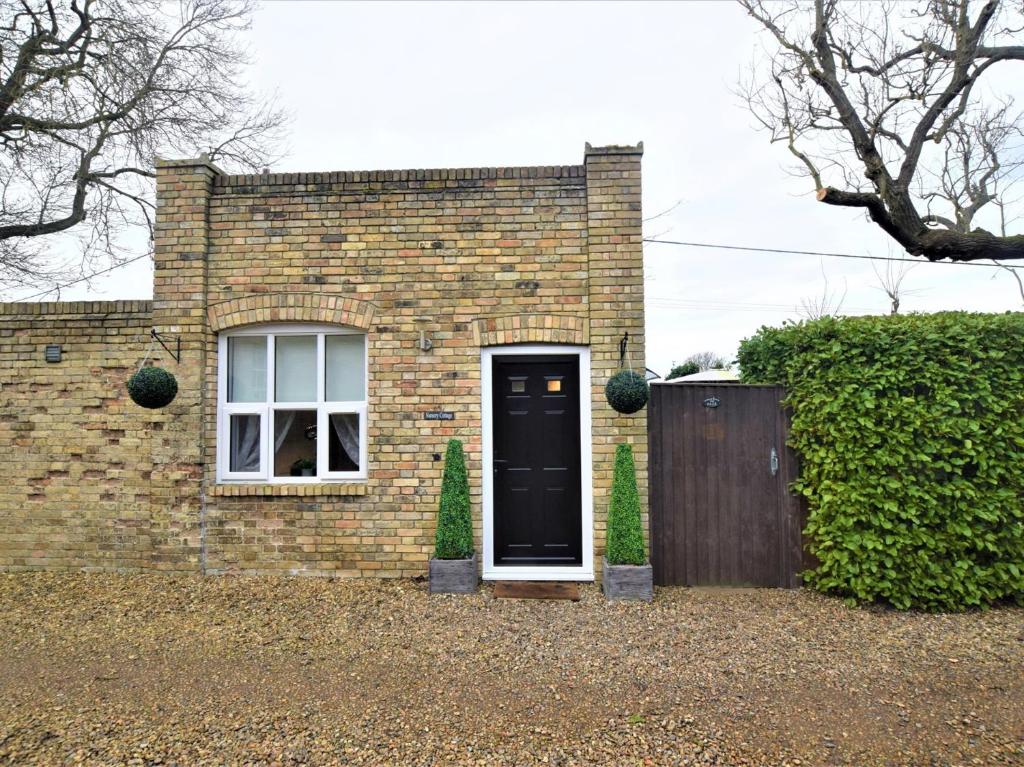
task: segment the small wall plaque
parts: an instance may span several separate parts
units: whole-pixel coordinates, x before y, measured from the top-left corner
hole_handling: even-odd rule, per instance
[[[430,411],[425,413],[425,420],[442,421],[449,421],[454,420],[454,413],[446,411]]]
[[[719,407],[720,403],[720,399],[716,397],[711,397],[703,400],[703,405],[707,408],[715,408]]]

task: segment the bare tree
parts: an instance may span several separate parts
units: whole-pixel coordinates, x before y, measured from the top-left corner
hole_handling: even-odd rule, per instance
[[[804,318],[810,320],[820,319],[824,317],[836,317],[840,315],[847,296],[848,286],[844,278],[842,291],[832,288],[822,263],[821,268],[823,283],[823,290],[818,296],[810,296],[803,298],[797,311]]]
[[[982,101],[980,84],[986,72],[1003,61],[1024,61],[1024,6],[1001,1],[933,0],[917,3],[893,1],[863,3],[738,0],[748,13],[763,26],[768,35],[767,62],[757,62],[742,90],[756,119],[770,132],[772,142],[783,143],[797,160],[799,173],[814,180],[818,200],[831,205],[860,208],[909,253],[932,260],[1024,259],[1024,235],[996,235],[977,225],[977,215],[1022,176],[1022,121],[1010,98]]]
[[[286,118],[272,101],[257,99],[241,81],[247,57],[239,39],[249,24],[253,6],[245,0],[199,0],[0,0],[0,284],[8,287],[46,285],[71,274],[84,274],[124,257],[121,235],[138,225],[151,226],[154,205],[152,161],[156,155],[193,156],[202,152],[230,167],[259,168],[273,156]],[[71,263],[54,264],[49,237],[63,233],[79,234],[81,258]]]
[[[1021,297],[1022,304],[1024,304],[1024,279],[1022,279],[1019,269],[1010,267],[995,261],[994,263],[1009,274],[1015,280],[1017,289]],[[998,200],[994,202],[999,211],[1000,223],[1000,231],[1005,237],[1007,230],[1007,219],[1005,210],[1006,204],[1005,200]]]
[[[915,265],[888,261],[882,271],[873,263],[872,268],[881,289],[890,300],[891,314],[895,315],[899,313],[902,299],[907,295],[916,291],[908,291],[903,286],[904,280]]]
[[[1015,281],[1019,293],[1021,297],[1022,304],[1024,304],[1024,280],[1020,275],[1019,271],[999,263],[1000,262],[995,262],[997,266],[999,266],[1011,275]]]

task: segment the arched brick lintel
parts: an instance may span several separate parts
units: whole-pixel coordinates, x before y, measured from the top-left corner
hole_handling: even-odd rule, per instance
[[[553,343],[577,345],[589,345],[589,327],[586,318],[572,315],[532,314],[519,314],[494,317],[480,318],[473,323],[474,340],[479,346],[483,347],[521,343]]]
[[[212,305],[208,310],[208,317],[211,329],[216,332],[251,324],[279,322],[299,322],[336,324],[363,329],[370,329],[376,307],[369,302],[345,296],[305,293],[270,293],[234,299]]]

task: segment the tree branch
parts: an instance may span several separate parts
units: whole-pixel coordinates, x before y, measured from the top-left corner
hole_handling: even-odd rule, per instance
[[[119,234],[148,223],[154,194],[152,163],[153,156],[192,156],[213,147],[233,167],[264,166],[273,160],[285,116],[273,103],[260,100],[244,86],[247,57],[240,36],[247,29],[252,9],[251,0],[25,0],[0,0],[0,199],[0,284],[23,284],[33,272],[45,283],[53,280],[55,272],[45,267],[45,254],[53,250],[32,245],[33,239],[88,228],[91,234],[82,240],[84,268],[86,253],[104,251],[95,257],[113,259]]]
[[[865,192],[849,192],[827,187],[818,189],[816,196],[817,200],[826,204],[843,207],[858,207],[866,209],[870,218],[901,244],[907,247],[914,244],[913,238],[907,236],[905,232],[892,218],[884,203],[877,194]]]
[[[756,63],[752,69],[765,85],[748,87],[750,109],[771,134],[771,143],[785,143],[815,184],[819,201],[835,206],[864,208],[869,218],[910,253],[932,259],[1024,258],[1019,236],[997,236],[975,227],[974,220],[1019,179],[1024,163],[1020,116],[1009,114],[1006,106],[992,114],[977,103],[989,97],[990,89],[977,87],[997,61],[1024,60],[1024,47],[1008,37],[1024,23],[994,23],[1005,0],[983,0],[975,10],[968,0],[923,0],[915,9],[906,4],[845,4],[832,0],[763,2],[759,0],[739,0],[777,44],[767,67]],[[950,211],[931,210],[935,200],[950,205]],[[1024,20],[1024,5],[1007,11]],[[859,176],[867,177],[872,189],[863,189]],[[922,201],[929,203],[924,216],[917,208]],[[825,179],[836,171],[842,183]],[[932,142],[941,146],[939,153],[929,150]],[[901,21],[895,17],[908,8]]]

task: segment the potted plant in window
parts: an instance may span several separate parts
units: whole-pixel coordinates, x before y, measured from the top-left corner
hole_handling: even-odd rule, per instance
[[[435,556],[429,561],[429,592],[434,593],[473,593],[477,587],[477,556],[474,550],[468,483],[462,442],[452,438],[447,445],[435,541]]]
[[[301,458],[292,463],[292,475],[294,476],[311,477],[315,475],[316,465],[313,460],[306,458]]]
[[[637,487],[632,447],[628,444],[618,444],[616,451],[611,500],[608,511],[606,553],[603,562],[603,590],[607,598],[651,601],[653,595],[653,570],[647,559],[642,527],[640,501]]]

